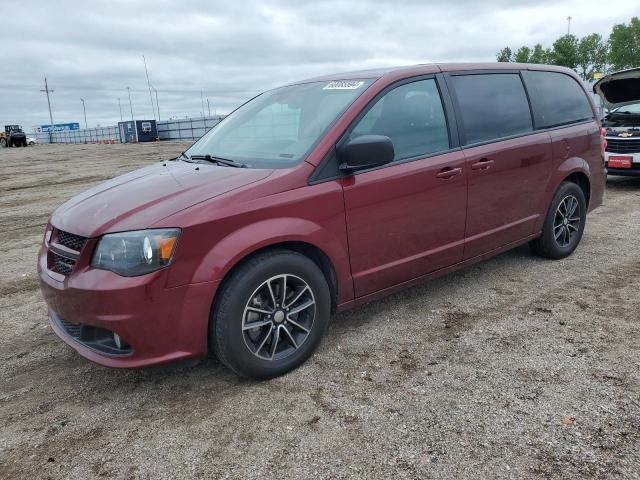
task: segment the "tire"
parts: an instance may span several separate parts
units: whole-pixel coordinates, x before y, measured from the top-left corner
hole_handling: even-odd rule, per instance
[[[239,375],[259,379],[267,379],[282,375],[296,368],[307,360],[319,345],[329,323],[331,308],[331,294],[326,280],[320,268],[306,256],[289,250],[279,249],[258,254],[242,263],[232,271],[224,281],[214,303],[209,324],[209,342],[212,350],[221,362]],[[282,296],[283,285],[286,301],[283,308]]]
[[[0,147],[8,147],[8,144],[6,139],[4,138],[0,138]]]
[[[572,182],[563,182],[554,195],[545,219],[541,236],[530,242],[530,246],[534,253],[545,258],[560,259],[568,257],[576,249],[580,242],[585,228],[587,207],[584,193],[578,185]]]

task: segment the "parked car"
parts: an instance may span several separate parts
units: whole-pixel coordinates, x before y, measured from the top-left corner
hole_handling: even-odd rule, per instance
[[[33,137],[27,137],[27,145],[34,145],[38,143],[37,139]]]
[[[593,90],[600,96],[605,106],[609,111],[601,123],[606,131],[606,142],[605,161],[608,173],[612,175],[640,176],[640,68],[636,68],[617,72],[607,75],[594,84]]]
[[[529,243],[535,253],[555,260],[569,256],[580,243],[588,213],[602,203],[605,180],[601,130],[593,105],[579,78],[570,70],[558,67],[514,64],[443,64],[359,72],[315,78],[268,91],[245,103],[173,161],[163,161],[103,183],[69,200],[54,212],[46,229],[37,267],[53,330],[83,356],[110,367],[138,367],[215,353],[224,364],[240,374],[262,379],[280,375],[302,364],[317,348],[332,314]]]

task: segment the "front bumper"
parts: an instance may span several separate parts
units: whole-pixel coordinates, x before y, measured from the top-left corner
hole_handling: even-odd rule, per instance
[[[605,165],[607,169],[607,173],[610,175],[631,176],[640,176],[640,152],[636,153],[621,153],[611,152],[605,151]],[[631,157],[631,168],[609,168],[609,156],[626,157]]]
[[[49,269],[48,250],[46,242],[40,250],[38,268],[42,293],[49,308],[50,323],[56,334],[83,356],[99,364],[111,367],[133,368],[161,364],[180,359],[206,356],[208,351],[208,323],[211,304],[218,282],[206,282],[167,288],[167,269],[137,277],[122,277],[111,272],[92,268],[80,259],[71,274],[63,276]],[[125,347],[120,349],[114,347],[114,342],[99,341],[112,333],[117,334]],[[76,329],[83,328],[91,334],[82,336]]]

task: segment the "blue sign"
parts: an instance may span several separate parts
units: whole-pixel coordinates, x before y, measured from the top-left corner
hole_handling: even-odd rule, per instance
[[[80,128],[79,123],[66,123],[62,124],[56,124],[52,127],[49,123],[49,125],[40,125],[40,132],[58,131],[79,130]]]

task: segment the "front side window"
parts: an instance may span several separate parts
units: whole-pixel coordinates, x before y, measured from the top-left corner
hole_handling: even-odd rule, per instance
[[[533,95],[533,108],[536,119],[536,128],[549,128],[587,120],[593,118],[593,112],[588,99],[581,87],[571,76],[562,73],[539,71],[528,71],[524,73],[528,88]]]
[[[501,74],[483,74],[459,75],[451,77],[452,83],[457,99],[461,115],[462,129],[466,144],[470,144],[488,141],[521,134],[533,131],[531,115],[528,100],[519,74]]]
[[[390,138],[394,146],[394,161],[430,154],[437,152],[448,150],[450,146],[446,121],[441,98],[435,80],[429,79],[405,84],[397,87],[387,93],[374,104],[356,125],[350,134],[350,138],[354,138],[364,135],[383,135]]]
[[[232,113],[217,125],[186,151],[186,155],[205,155],[232,160],[257,168],[284,168],[292,166],[302,160],[330,126],[373,81],[369,79],[353,80],[314,82],[283,87],[259,95]]]

